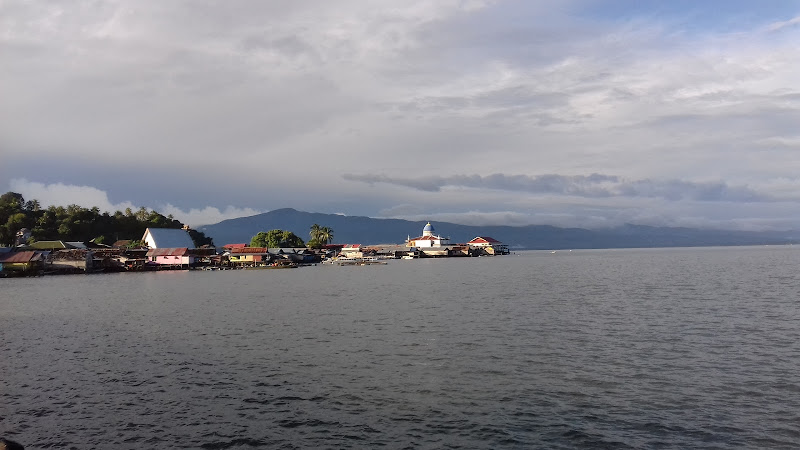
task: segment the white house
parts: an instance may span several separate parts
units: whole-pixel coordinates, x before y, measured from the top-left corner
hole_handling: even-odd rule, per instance
[[[187,231],[183,229],[151,228],[147,228],[141,240],[150,248],[196,248],[195,244]]]

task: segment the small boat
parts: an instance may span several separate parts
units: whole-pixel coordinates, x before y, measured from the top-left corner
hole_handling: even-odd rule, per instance
[[[333,260],[332,263],[336,265],[355,265],[360,263],[362,258],[350,257],[338,257]]]
[[[378,258],[374,257],[364,257],[366,258],[362,258],[361,265],[384,265],[388,264],[387,262],[379,260]]]

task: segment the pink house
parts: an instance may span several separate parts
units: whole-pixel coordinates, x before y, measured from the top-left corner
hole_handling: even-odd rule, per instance
[[[179,266],[190,266],[195,264],[196,258],[194,255],[190,254],[188,248],[184,247],[178,248],[152,248],[147,251],[147,261],[152,264]]]

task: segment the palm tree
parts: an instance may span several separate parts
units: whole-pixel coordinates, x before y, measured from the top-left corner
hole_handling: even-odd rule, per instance
[[[313,241],[321,242],[322,240],[320,234],[322,228],[318,223],[317,225],[316,223],[311,226],[310,231],[310,236]]]
[[[326,226],[319,229],[319,241],[324,244],[327,244],[333,241],[334,233],[332,229]]]

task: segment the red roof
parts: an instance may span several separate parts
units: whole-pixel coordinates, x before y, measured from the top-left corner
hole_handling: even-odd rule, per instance
[[[482,243],[493,244],[497,244],[502,243],[490,237],[483,237],[479,236],[477,237],[476,237],[467,243]]]
[[[5,263],[28,263],[35,257],[36,253],[35,251],[24,251],[20,252],[13,252],[4,254],[0,254],[0,262]]]
[[[268,253],[268,248],[264,247],[235,247],[231,249],[231,254],[264,254]]]
[[[155,248],[148,250],[146,255],[149,257],[158,256],[187,256],[189,253],[187,247],[182,247],[180,248]]]
[[[227,244],[222,247],[225,248],[232,249],[239,248],[244,248],[248,246],[248,244],[244,243],[238,243],[234,244]]]
[[[361,244],[347,244],[342,248],[349,249],[357,249],[361,247]]]

